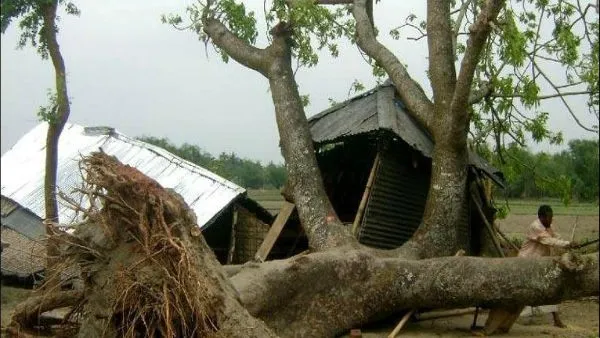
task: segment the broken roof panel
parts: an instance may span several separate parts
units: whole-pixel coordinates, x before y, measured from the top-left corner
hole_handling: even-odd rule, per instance
[[[78,162],[82,157],[101,149],[107,154],[115,156],[122,162],[136,168],[159,183],[164,187],[173,189],[182,196],[191,209],[196,213],[198,224],[202,228],[216,215],[237,197],[245,193],[245,189],[199,166],[180,158],[161,148],[128,137],[111,128],[103,127],[88,128],[73,124],[67,124],[62,133],[59,143],[57,187],[63,192],[78,202],[82,194],[72,192],[76,188],[81,187],[82,179]],[[8,151],[2,156],[0,178],[2,195],[13,200],[43,219],[45,214],[43,192],[44,188],[45,144],[47,129],[47,123],[41,123],[23,137]],[[78,220],[78,215],[71,209],[59,202],[59,215],[61,222],[66,224]]]
[[[414,149],[420,152],[425,156],[431,158],[433,151],[434,144],[430,135],[406,110],[403,104],[395,95],[395,87],[387,80],[386,83],[371,90],[328,109],[312,117],[308,121],[313,140],[318,143],[326,143],[338,141],[349,136],[364,134],[379,130],[387,130],[393,132]],[[504,182],[497,175],[501,172],[490,165],[474,152],[469,151],[469,163],[485,173],[502,187]]]

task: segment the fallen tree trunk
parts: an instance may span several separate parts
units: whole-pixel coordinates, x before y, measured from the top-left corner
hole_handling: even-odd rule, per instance
[[[448,257],[420,260],[407,260],[399,258],[381,258],[362,250],[346,250],[342,248],[287,260],[267,262],[259,266],[250,265],[241,269],[231,280],[238,291],[242,301],[251,314],[263,319],[280,336],[300,336],[331,337],[344,332],[350,328],[357,327],[400,311],[415,308],[461,308],[473,306],[490,307],[519,304],[536,305],[556,303],[562,300],[598,294],[598,254],[593,254],[580,257],[567,254],[560,259],[550,257],[541,259],[509,258]],[[352,309],[345,312],[339,309]]]

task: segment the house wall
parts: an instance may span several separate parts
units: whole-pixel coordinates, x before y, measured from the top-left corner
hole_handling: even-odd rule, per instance
[[[431,160],[423,156],[403,141],[386,135],[370,135],[350,138],[342,144],[320,153],[318,159],[328,194],[336,211],[345,224],[353,223],[377,151],[380,151],[380,162],[357,235],[360,242],[368,246],[386,249],[396,248],[408,240],[421,223],[429,187],[431,172]],[[457,225],[458,245],[470,253],[479,246],[478,236],[474,237],[471,225],[473,220],[470,203],[467,199],[467,206],[461,220]],[[474,178],[469,175],[469,182]]]
[[[233,264],[241,264],[253,259],[259,247],[263,241],[271,225],[265,223],[260,220],[252,213],[242,206],[236,206],[237,216],[237,221],[235,225],[235,252],[233,260]]]
[[[423,216],[430,178],[430,166],[419,163],[413,164],[411,151],[400,145],[396,145],[381,153],[379,165],[358,233],[359,242],[369,246],[385,249],[391,249],[400,246],[410,238],[421,222]]]

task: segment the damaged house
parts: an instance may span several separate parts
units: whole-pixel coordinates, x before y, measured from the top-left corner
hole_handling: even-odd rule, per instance
[[[196,214],[198,224],[207,242],[221,263],[244,262],[252,255],[246,252],[249,245],[255,247],[251,239],[235,234],[235,228],[247,228],[250,223],[252,229],[268,229],[273,217],[269,212],[247,197],[245,189],[199,166],[178,157],[163,149],[126,136],[112,128],[104,127],[85,127],[67,123],[59,140],[58,177],[57,182],[59,194],[64,194],[70,200],[80,202],[82,194],[74,190],[81,187],[82,183],[79,161],[82,157],[99,150],[114,156],[124,163],[136,168],[165,187],[178,192]],[[43,271],[45,260],[45,229],[42,221],[45,216],[44,202],[45,146],[47,123],[42,123],[22,137],[1,159],[2,241],[1,267],[3,277],[14,276],[21,278],[35,277]],[[79,214],[59,197],[59,219],[61,224],[68,225],[81,221]]]
[[[317,159],[323,178],[326,191],[341,221],[352,229],[360,242],[368,246],[385,249],[397,248],[410,238],[421,222],[428,192],[431,173],[431,157],[434,145],[431,136],[407,112],[391,83],[387,82],[369,91],[334,106],[308,119],[317,155]],[[489,197],[484,188],[484,181],[503,187],[503,175],[476,154],[469,151],[468,191],[464,192],[470,196],[463,220],[456,228],[461,246],[470,255],[503,255],[492,228],[494,211]],[[295,247],[294,254],[307,248],[306,241],[298,224],[297,217],[293,213],[273,246],[273,252],[285,253],[285,248]],[[272,255],[268,258],[278,258],[282,255]]]

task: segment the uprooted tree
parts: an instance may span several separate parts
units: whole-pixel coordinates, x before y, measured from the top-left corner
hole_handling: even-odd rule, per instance
[[[495,99],[523,98],[523,105],[541,100],[535,76],[526,83],[513,85],[509,96],[500,75],[508,77],[492,59],[494,51],[509,53],[501,56],[516,73],[525,68],[522,47],[529,47],[563,55],[579,45],[562,29],[556,33],[559,38],[541,42],[518,30],[511,7],[500,0],[453,2],[434,0],[427,1],[426,36],[429,48],[429,75],[434,98],[430,99],[394,54],[376,40],[371,1],[320,1],[324,4],[351,4],[352,18],[340,23],[346,12],[341,7],[333,11],[313,0],[275,1],[268,17],[272,25],[268,47],[253,47],[256,36],[255,19],[233,0],[212,1],[190,8],[193,29],[215,45],[225,59],[230,58],[264,75],[269,81],[288,177],[287,197],[294,202],[309,241],[310,254],[279,261],[245,265],[231,270],[228,279],[197,231],[191,212],[175,194],[166,192],[154,182],[100,153],[85,160],[91,200],[102,200],[100,210],[89,210],[87,223],[80,226],[76,233],[63,238],[82,270],[84,289],[76,294],[67,294],[80,317],[79,335],[115,336],[122,334],[193,335],[294,336],[329,337],[404,309],[477,306],[492,307],[520,304],[546,304],[577,297],[598,294],[598,254],[580,256],[568,254],[560,258],[527,259],[505,258],[449,257],[459,249],[455,231],[466,193],[468,132],[516,134],[518,140],[526,129],[541,137],[554,137],[544,127],[544,117],[521,121],[521,127],[506,124],[516,114],[517,103],[493,105]],[[293,57],[308,65],[316,63],[310,37],[315,35],[321,45],[336,50],[329,40],[347,33],[356,33],[356,44],[390,77],[410,113],[425,126],[435,140],[431,184],[422,225],[408,242],[396,250],[386,251],[364,247],[343,227],[326,195],[316,161],[312,141],[292,65]],[[588,62],[598,56],[598,26],[591,25],[587,36],[592,46],[587,58],[568,61],[585,85],[588,73],[591,87],[586,90],[593,110],[597,111],[597,75]],[[30,299],[14,315],[13,331],[34,326],[37,312],[57,305],[48,304],[49,295]],[[534,3],[560,17],[563,3],[539,2]],[[483,120],[489,113],[493,128],[485,132]],[[521,43],[517,49],[505,42],[509,37]],[[183,22],[178,16],[164,18],[175,25]],[[486,103],[489,109],[474,109],[472,105]],[[463,55],[457,72],[454,58]],[[577,12],[585,18],[588,7]],[[467,36],[464,44],[455,36]],[[482,78],[496,72],[487,82]],[[466,35],[457,34],[467,26]]]

